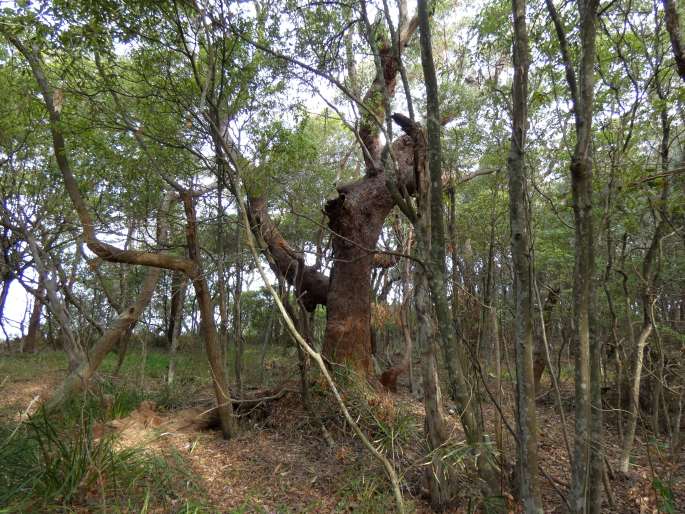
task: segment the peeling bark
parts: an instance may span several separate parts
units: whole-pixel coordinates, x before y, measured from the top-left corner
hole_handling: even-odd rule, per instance
[[[323,353],[333,362],[347,364],[364,378],[371,373],[371,271],[374,264],[374,250],[385,220],[395,205],[395,201],[386,184],[386,172],[382,172],[337,188],[339,196],[326,204],[325,211],[329,218],[329,225],[334,234],[332,244],[335,261],[331,274],[327,300],[327,321]],[[404,186],[411,194],[414,189],[414,143],[408,135],[404,135],[393,143],[393,150]]]

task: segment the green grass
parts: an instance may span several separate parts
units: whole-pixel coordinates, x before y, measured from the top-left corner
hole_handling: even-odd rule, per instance
[[[142,352],[137,345],[129,349],[118,377],[114,375],[119,357],[114,353],[107,356],[88,389],[65,403],[57,414],[49,418],[39,415],[20,425],[9,420],[12,416],[0,416],[0,514],[22,512],[130,512],[211,513],[219,511],[204,501],[208,496],[183,454],[170,450],[154,453],[140,449],[117,450],[111,439],[93,440],[92,425],[127,416],[145,399],[153,399],[160,409],[172,410],[189,406],[199,398],[211,398],[210,375],[204,351],[185,348],[177,356],[176,380],[170,387],[166,383],[169,356],[166,351],[151,346],[146,353],[144,363],[144,380],[141,381]],[[418,429],[414,419],[401,409],[388,411],[368,403],[364,392],[352,387],[346,394],[348,401],[377,446],[390,457],[401,458],[402,448],[414,438]],[[341,478],[335,512],[386,512],[395,506],[382,472],[367,466]],[[244,353],[244,384],[248,386],[271,386],[297,376],[297,357],[290,346],[271,346],[265,357],[267,369],[261,370],[262,355],[258,346],[248,346]],[[50,374],[55,381],[66,373],[67,361],[62,352],[46,351],[35,355],[0,355],[0,385],[6,376],[8,384],[36,381],[39,374]],[[311,393],[324,409],[323,415],[346,430],[328,391],[314,386]],[[254,491],[244,504],[231,512],[259,512],[263,491]],[[315,502],[294,508],[285,502],[268,511],[284,512],[319,512],[322,507]],[[232,379],[234,371],[234,349],[228,351],[228,369]]]
[[[72,410],[62,411],[58,417],[48,417],[41,411],[20,426],[0,425],[0,506],[0,513],[35,512],[118,512],[146,512],[153,506],[166,512],[175,512],[185,506],[195,505],[193,512],[209,512],[198,509],[203,505],[194,498],[204,497],[203,492],[188,473],[180,457],[167,458],[138,449],[115,449],[112,438],[94,439],[92,435],[93,419],[85,406],[81,418],[75,418]],[[194,499],[183,498],[187,494]]]
[[[65,352],[51,351],[44,351],[36,354],[4,354],[0,355],[0,384],[7,378],[14,382],[24,381],[28,380],[35,379],[37,370],[50,372],[67,369],[67,358]]]
[[[384,477],[377,475],[368,475],[357,469],[354,474],[348,477],[343,483],[345,484],[341,492],[341,497],[335,507],[335,512],[361,512],[371,514],[383,514],[389,512],[394,512],[395,503],[390,487]],[[405,504],[406,512],[413,512],[414,508],[410,501]]]
[[[209,380],[210,376],[206,357],[200,352],[184,352],[176,355],[176,377],[180,380],[192,378],[198,380]],[[163,350],[152,348],[147,351],[145,362],[145,379],[164,380],[167,374],[169,362],[169,354]],[[121,368],[120,375],[135,378],[140,377],[142,353],[138,348],[131,348],[127,353]],[[110,353],[103,362],[100,368],[103,373],[112,374],[116,369],[118,354]]]
[[[110,438],[95,440],[92,435],[92,424],[126,416],[145,399],[154,399],[161,405],[171,407],[189,394],[188,385],[209,383],[206,360],[201,354],[180,354],[178,358],[177,381],[172,389],[164,385],[169,356],[163,351],[151,349],[145,362],[145,389],[139,387],[141,354],[134,349],[126,357],[120,379],[112,376],[117,360],[117,354],[109,355],[87,391],[69,400],[54,416],[46,417],[41,411],[22,424],[10,420],[11,416],[0,417],[0,514],[24,512],[152,512],[207,513],[214,512],[203,500],[207,494],[189,472],[187,463],[180,454],[168,451],[162,455],[139,449],[116,450]],[[67,361],[62,352],[45,351],[35,355],[3,355],[0,359],[0,383],[13,384],[32,381],[38,374],[55,373],[59,375],[66,373]],[[12,405],[6,409],[14,415]]]

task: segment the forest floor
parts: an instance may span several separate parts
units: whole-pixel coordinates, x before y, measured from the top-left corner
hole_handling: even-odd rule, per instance
[[[230,513],[343,512],[382,513],[392,511],[393,501],[381,468],[354,438],[331,403],[323,385],[314,381],[310,391],[310,410],[303,407],[297,388],[297,369],[287,351],[266,358],[264,372],[246,372],[246,384],[261,384],[247,389],[247,395],[270,394],[283,386],[289,390],[278,398],[240,411],[240,435],[226,442],[211,425],[204,408],[212,403],[208,375],[201,353],[185,353],[179,361],[176,384],[172,389],[162,384],[169,358],[163,351],[151,350],[145,357],[134,351],[127,356],[119,378],[112,375],[117,355],[107,357],[96,385],[79,405],[64,428],[83,422],[85,405],[89,405],[86,427],[88,451],[83,453],[90,456],[101,440],[113,441],[113,452],[137,451],[153,456],[137,474],[130,478],[125,503],[120,498],[125,477],[114,480],[102,479],[107,462],[90,457],[72,491],[67,494],[63,486],[51,491],[47,477],[23,492],[13,486],[9,471],[0,471],[0,512],[136,512]],[[633,467],[627,477],[618,473],[619,439],[615,425],[606,420],[604,450],[611,469],[608,479],[612,495],[604,497],[604,511],[622,513],[685,512],[685,473],[682,467],[673,470],[662,442],[645,433],[638,433]],[[409,510],[417,513],[430,512],[422,479],[425,459],[420,440],[423,410],[420,402],[404,388],[399,394],[379,393],[372,401],[348,393],[346,399],[368,434],[396,463],[403,476]],[[37,406],[64,377],[66,362],[60,353],[46,351],[32,356],[0,354],[0,460],[4,449],[31,435],[32,427],[16,429]],[[562,497],[570,482],[569,459],[553,395],[548,393],[538,400],[542,492],[546,512],[566,512]],[[462,500],[454,513],[484,511],[472,470],[473,450],[458,445],[448,454],[463,469]],[[571,380],[566,380],[562,388],[562,402],[566,410],[569,438],[573,433]],[[513,456],[514,440],[502,426],[502,444],[506,455]],[[494,408],[487,407],[482,414],[492,433],[497,433]],[[248,354],[246,369],[260,369],[258,356]],[[512,423],[511,400],[503,400],[506,418]],[[463,439],[455,419],[454,434],[457,442]],[[35,466],[48,466],[38,455]],[[43,496],[39,503],[36,490],[40,487]]]

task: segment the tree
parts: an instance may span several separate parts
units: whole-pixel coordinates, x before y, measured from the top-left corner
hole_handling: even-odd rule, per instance
[[[552,1],[547,0],[547,7],[555,27],[574,113],[576,141],[570,167],[575,228],[574,306],[575,326],[575,392],[576,396],[575,421],[575,439],[571,506],[574,512],[599,512],[600,506],[599,484],[602,473],[601,437],[602,425],[600,345],[593,330],[592,310],[595,300],[593,283],[595,267],[592,201],[593,197],[592,170],[592,126],[594,91],[594,73],[596,42],[596,27],[598,15],[598,2],[592,0],[579,2],[578,9],[580,24],[580,58],[577,74],[572,63],[565,30]]]
[[[535,399],[536,390],[533,369],[533,285],[527,197],[528,184],[525,160],[527,121],[529,55],[526,22],[526,0],[512,0],[514,28],[513,59],[514,72],[511,146],[508,159],[511,248],[514,272],[514,293],[516,309],[515,326],[517,384],[516,388],[518,452],[518,475],[520,495],[526,513],[539,513],[543,511],[537,477],[537,429]]]

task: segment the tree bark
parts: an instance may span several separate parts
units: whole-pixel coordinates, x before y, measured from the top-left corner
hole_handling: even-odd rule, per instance
[[[414,18],[399,27],[397,47],[385,38],[378,47],[376,75],[363,100],[364,107],[359,131],[366,167],[366,176],[361,180],[338,188],[338,197],[326,203],[325,211],[329,218],[329,227],[333,231],[332,246],[335,261],[331,273],[327,301],[327,321],[324,339],[323,353],[330,361],[346,364],[363,378],[373,373],[370,318],[371,306],[371,271],[374,259],[373,253],[385,219],[395,205],[395,199],[386,185],[389,179],[381,162],[380,126],[385,118],[387,104],[394,93],[401,64],[399,60],[402,50],[408,43],[416,29],[419,20]],[[400,181],[413,182],[414,168],[414,146],[412,137],[403,136],[392,143],[392,152]]]
[[[269,263],[274,273],[284,277],[290,285],[294,286],[297,295],[309,311],[313,311],[317,305],[326,305],[329,286],[329,278],[315,268],[305,265],[303,256],[290,246],[283,237],[270,217],[268,212],[266,198],[259,196],[251,196],[248,191],[248,210],[252,231],[264,241],[271,257]]]
[[[532,317],[533,311],[532,264],[527,191],[528,178],[525,166],[525,143],[528,119],[528,78],[529,60],[528,37],[526,25],[526,0],[512,0],[513,22],[514,26],[513,59],[514,72],[512,97],[513,105],[511,144],[508,159],[509,183],[509,204],[512,254],[514,274],[515,318],[517,432],[518,438],[519,493],[525,513],[543,513],[538,481],[537,430],[535,399],[535,384],[533,370],[533,330]]]
[[[187,277],[180,273],[175,273],[172,277],[172,305],[170,317],[170,328],[171,332],[169,340],[169,362],[167,378],[167,384],[170,385],[175,381],[176,361],[180,334],[182,327],[183,313],[183,309],[185,301],[185,294],[187,282]]]
[[[416,186],[418,197],[418,219],[416,224],[417,252],[422,256],[430,292],[438,323],[441,344],[447,367],[451,396],[457,405],[467,441],[470,445],[477,446],[483,444],[483,433],[477,418],[478,400],[471,396],[466,377],[467,361],[463,346],[457,342],[453,317],[450,312],[446,291],[444,212],[443,204],[440,109],[437,80],[433,58],[427,0],[418,0],[418,12],[420,31],[421,58],[427,97],[427,138],[417,126],[404,131],[413,136],[415,154],[419,161],[415,162]],[[495,495],[499,485],[496,471],[492,465],[491,456],[486,453],[478,459],[477,466],[485,485],[486,494]],[[428,159],[428,174],[425,168],[425,162],[421,157],[425,153]],[[427,152],[422,148],[427,143]]]
[[[239,397],[243,398],[243,383],[242,379],[243,363],[242,319],[241,305],[242,285],[242,267],[241,226],[237,222],[235,237],[236,263],[235,261],[236,268],[234,294],[234,310],[233,314],[234,322],[234,337],[235,357],[234,364],[235,376]]]
[[[434,340],[428,282],[425,270],[420,266],[416,266],[414,274],[414,303],[417,321],[417,340],[421,353],[421,366],[423,381],[423,398],[425,410],[424,430],[430,458],[430,465],[426,470],[432,509],[437,512],[447,509],[457,496],[457,483],[449,466],[442,458],[441,449],[448,443],[450,433],[443,407],[436,355],[436,346]],[[430,247],[425,240],[418,240],[417,249],[426,251]],[[417,239],[421,239],[428,232],[427,227],[417,228]],[[425,218],[429,218],[431,213],[425,212]]]
[[[202,267],[197,231],[196,215],[193,197],[190,192],[185,192],[181,195],[186,216],[186,236],[189,258],[194,264],[188,275],[195,289],[201,318],[200,328],[203,338],[212,376],[213,386],[217,402],[216,408],[219,416],[223,436],[227,439],[237,434],[237,426],[233,414],[233,410],[224,363],[214,316],[209,288]]]
[[[22,348],[22,353],[37,353],[37,344],[40,328],[41,311],[43,306],[42,301],[42,297],[44,293],[44,287],[43,282],[40,278],[37,289],[37,293],[34,298],[34,302],[29,320],[27,335],[25,336]]]
[[[333,362],[347,365],[364,379],[372,373],[371,346],[371,273],[374,249],[385,220],[395,203],[385,184],[385,173],[381,173],[338,189],[339,197],[326,203],[326,213],[329,218],[329,226],[334,234],[332,242],[335,263],[331,272],[327,301],[327,322],[322,353]]]
[[[658,276],[657,258],[660,245],[669,225],[667,205],[670,191],[669,177],[665,177],[658,202],[660,203],[654,215],[658,218],[650,244],[643,261],[641,273],[642,286],[641,297],[643,316],[642,328],[634,348],[631,382],[629,393],[628,422],[625,430],[620,466],[621,471],[625,473],[628,471],[639,412],[639,398],[645,346],[652,331],[655,327],[655,321],[653,317],[653,307],[656,300],[655,287]],[[670,124],[667,110],[661,110],[662,133],[661,148],[661,167],[664,172],[668,171],[669,165]],[[665,102],[665,97],[657,78],[657,88],[660,99]],[[658,409],[659,396],[654,399],[655,409]]]
[[[214,150],[217,156],[218,176],[217,180],[218,184],[217,199],[217,251],[218,255],[217,268],[217,277],[218,303],[220,320],[219,329],[219,340],[223,355],[222,360],[226,363],[226,356],[228,348],[228,316],[226,279],[224,239],[224,214],[223,197],[225,168],[226,164],[220,157],[220,148],[218,147]]]
[[[89,354],[89,359],[81,362],[79,366],[67,376],[63,382],[44,405],[46,411],[50,412],[55,410],[67,399],[85,387],[106,356],[110,352],[121,336],[134,326],[149,303],[159,280],[161,272],[160,268],[149,268],[140,293],[135,303],[126,308],[116,319],[112,327],[105,332],[93,346]]]
[[[209,290],[202,270],[198,245],[196,220],[192,193],[187,191],[178,191],[183,201],[187,219],[186,228],[186,236],[190,258],[178,257],[172,254],[122,249],[97,239],[94,222],[71,168],[64,136],[62,132],[60,110],[55,107],[53,90],[46,77],[39,54],[25,46],[21,41],[11,34],[3,32],[9,40],[28,61],[40,90],[49,115],[51,133],[55,157],[63,179],[65,187],[77,213],[82,226],[84,239],[87,245],[98,257],[111,262],[134,264],[185,272],[194,285],[202,318],[201,326],[211,370],[217,402],[217,407],[224,437],[231,437],[236,430],[223,364],[213,315]]]
[[[574,299],[575,334],[575,435],[570,502],[572,511],[578,513],[597,513],[600,509],[600,496],[603,459],[601,454],[602,418],[600,372],[600,342],[592,336],[592,310],[594,303],[593,277],[595,270],[592,212],[592,124],[594,93],[594,71],[596,48],[596,27],[599,1],[595,0],[583,0],[578,3],[580,23],[580,60],[578,70],[578,83],[571,58],[565,31],[552,0],[545,0],[555,28],[560,46],[562,58],[572,102],[575,120],[576,142],[570,165],[575,236]]]
[[[24,220],[20,220],[21,229],[30,249],[36,269],[44,286],[48,306],[59,326],[68,360],[68,371],[73,373],[83,362],[87,361],[87,355],[79,336],[72,330],[69,312],[65,303],[58,295],[58,288],[53,277],[58,273],[47,268],[47,263],[42,252]]]
[[[540,395],[541,389],[540,384],[547,365],[546,353],[543,334],[546,329],[544,325],[548,321],[554,307],[557,303],[559,298],[560,290],[556,289],[550,288],[544,303],[541,309],[542,315],[539,322],[539,329],[535,337],[533,356],[533,361],[534,379],[536,395]],[[549,374],[553,373],[552,369]]]
[[[665,13],[666,27],[670,37],[672,50],[676,65],[677,71],[683,81],[685,81],[685,49],[682,43],[680,22],[679,15],[677,11],[677,2],[673,0],[663,0]]]

